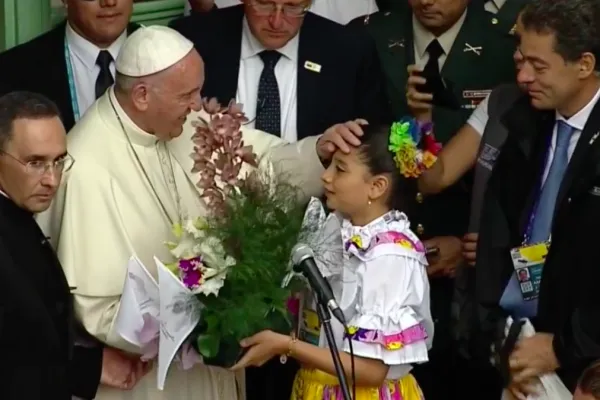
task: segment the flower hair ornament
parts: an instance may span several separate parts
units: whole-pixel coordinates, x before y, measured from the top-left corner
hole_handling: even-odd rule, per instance
[[[434,164],[441,149],[441,144],[436,141],[432,131],[433,126],[431,123],[423,124],[419,124],[414,118],[404,117],[401,120],[392,124],[389,137],[389,144],[388,148],[394,155],[394,160],[398,169],[403,176],[409,178],[418,178],[423,172]],[[422,149],[418,146],[422,143]]]

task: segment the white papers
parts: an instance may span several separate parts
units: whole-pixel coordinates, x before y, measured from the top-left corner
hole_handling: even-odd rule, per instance
[[[116,329],[120,336],[128,342],[135,346],[141,348],[146,344],[141,341],[141,334],[144,329],[145,321],[144,314],[148,314],[153,317],[157,318],[159,313],[159,286],[142,263],[137,257],[133,256],[128,262],[127,271],[123,292],[120,303],[119,311],[116,318]]]
[[[158,389],[163,390],[169,368],[184,343],[200,319],[201,304],[198,300],[162,262],[155,258],[158,274],[158,284],[139,259],[134,256],[128,262],[127,273],[118,313],[116,317],[116,332],[125,340],[138,348],[143,358],[156,357],[156,344],[158,349],[157,383]]]
[[[158,388],[162,391],[170,364],[185,341],[200,320],[201,305],[198,300],[183,283],[168,270],[161,261],[154,257],[158,272],[160,300],[160,331],[158,361]]]
[[[527,397],[527,400],[571,400],[573,395],[569,391],[557,375],[556,373],[550,373],[540,377],[538,392],[536,395],[531,395]],[[536,333],[534,327],[528,319],[524,319],[525,323],[522,328],[519,338],[520,339],[533,336]],[[512,318],[508,316],[506,323],[505,334],[508,334],[509,329],[513,322]],[[501,399],[502,400],[510,399],[510,397],[505,390]]]

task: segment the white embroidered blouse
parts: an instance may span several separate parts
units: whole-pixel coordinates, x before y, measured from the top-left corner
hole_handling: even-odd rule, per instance
[[[422,363],[428,361],[428,353],[433,337],[433,323],[430,311],[430,293],[428,277],[426,271],[427,262],[423,245],[410,229],[410,223],[406,215],[398,211],[392,211],[362,227],[354,226],[347,220],[342,220],[341,237],[344,248],[342,265],[321,271],[330,283],[337,301],[344,313],[349,326],[349,333],[345,334],[342,325],[335,320],[331,321],[338,349],[350,353],[348,339],[352,340],[354,356],[379,359],[390,366],[386,379],[398,379],[410,372],[412,363]],[[321,347],[327,347],[325,334],[321,330],[319,341]]]

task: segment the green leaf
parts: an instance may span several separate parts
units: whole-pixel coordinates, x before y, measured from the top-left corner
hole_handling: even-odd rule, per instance
[[[203,334],[197,337],[197,347],[199,352],[203,357],[207,358],[211,358],[215,357],[218,353],[220,343],[220,339],[217,335]]]

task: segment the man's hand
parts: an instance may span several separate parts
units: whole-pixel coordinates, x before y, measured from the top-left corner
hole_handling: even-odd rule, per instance
[[[478,233],[468,233],[463,237],[462,242],[462,253],[463,257],[467,263],[471,266],[475,266],[476,256],[476,250],[478,238]]]
[[[334,125],[325,131],[325,133],[317,140],[317,154],[323,163],[328,163],[331,159],[333,155],[338,149],[345,153],[349,153],[351,147],[359,146],[361,142],[359,138],[363,135],[363,131],[360,125],[368,125],[367,121],[363,119],[356,119],[356,120]]]
[[[442,276],[454,277],[457,268],[462,260],[462,243],[460,238],[452,236],[444,236],[440,237],[437,237],[424,241],[424,246],[427,248],[433,248],[437,247],[440,251],[435,255],[428,258],[430,264],[427,270],[428,274],[433,277]]]
[[[432,122],[432,107],[433,94],[427,93],[422,93],[418,91],[417,86],[426,84],[426,79],[418,74],[423,70],[415,64],[407,66],[407,70],[409,75],[406,87],[406,97],[407,103],[412,114],[416,119],[422,122]]]
[[[101,378],[100,383],[105,385],[124,390],[131,390],[135,385],[151,368],[151,363],[142,362],[138,356],[129,356],[118,350],[108,347],[104,347],[103,354]]]
[[[214,0],[188,0],[193,11],[198,12],[206,12],[211,11],[214,5]]]
[[[552,344],[554,335],[545,333],[538,333],[533,336],[521,340],[516,344],[515,349],[509,357],[509,364],[511,372],[512,382],[520,388],[521,393],[528,394],[532,389],[530,383],[546,373],[554,372],[559,366],[559,364],[554,353]]]

